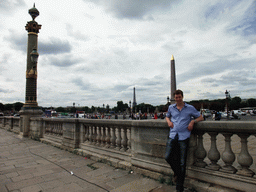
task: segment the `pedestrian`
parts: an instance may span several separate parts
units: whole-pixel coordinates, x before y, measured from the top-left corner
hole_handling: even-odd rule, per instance
[[[167,112],[166,116],[166,120],[170,128],[169,137],[166,146],[165,160],[169,163],[174,173],[173,179],[176,184],[176,188],[177,192],[184,192],[184,184],[186,168],[186,162],[189,139],[191,132],[195,123],[199,122],[204,120],[200,112],[196,110],[193,106],[183,102],[183,92],[180,90],[176,90],[174,93],[174,98],[177,104],[170,105]],[[191,118],[194,117],[194,119]]]
[[[155,112],[154,117],[154,119],[158,119],[157,112]]]

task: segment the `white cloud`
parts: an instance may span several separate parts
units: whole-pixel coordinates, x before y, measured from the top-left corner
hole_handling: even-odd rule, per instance
[[[170,93],[170,57],[174,55],[176,65],[177,87],[184,90],[186,100],[199,99],[212,99],[223,98],[226,89],[238,96],[245,98],[256,97],[254,85],[256,80],[255,71],[255,55],[256,49],[255,32],[255,15],[252,14],[252,10],[256,3],[252,0],[244,1],[222,1],[218,0],[210,1],[154,1],[150,0],[136,1],[101,1],[79,0],[74,3],[65,0],[45,1],[36,2],[36,8],[41,12],[36,20],[42,27],[38,36],[39,59],[38,68],[38,103],[42,106],[70,106],[74,102],[82,106],[100,106],[108,104],[113,107],[120,99],[127,103],[133,98],[133,87],[136,86],[137,103],[149,103],[157,105],[166,103],[166,98]],[[24,101],[25,95],[25,81],[27,34],[24,26],[31,19],[27,11],[33,6],[34,1],[30,0],[14,1],[10,4],[0,4],[0,10],[9,10],[0,13],[5,19],[0,21],[0,39],[1,43],[0,52],[0,84],[0,102],[5,103],[9,102]]]

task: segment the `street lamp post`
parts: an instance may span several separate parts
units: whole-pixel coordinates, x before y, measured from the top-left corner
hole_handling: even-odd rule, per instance
[[[34,137],[40,137],[40,132],[38,136],[35,130],[30,130],[30,122],[29,122],[31,117],[40,116],[41,116],[43,112],[41,108],[39,106],[38,108],[37,97],[37,67],[38,59],[39,55],[37,51],[38,39],[38,34],[41,27],[35,20],[35,18],[39,15],[39,11],[35,8],[35,3],[33,8],[29,9],[29,13],[32,17],[32,21],[27,22],[27,24],[25,27],[28,33],[27,50],[27,59],[26,78],[26,82],[25,103],[20,112],[21,119],[21,123],[20,132],[22,136],[27,137],[27,136]]]
[[[226,89],[225,93],[226,99],[226,106],[227,116],[227,120],[229,120],[228,106],[228,100],[230,97],[230,95],[228,91]]]
[[[129,101],[130,111],[130,118],[132,118],[131,113],[131,109],[132,111],[131,106],[131,100]]]
[[[168,95],[167,97],[167,107],[169,107],[170,103],[170,99]]]

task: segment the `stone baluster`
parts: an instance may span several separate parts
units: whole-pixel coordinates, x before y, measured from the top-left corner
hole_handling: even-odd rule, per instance
[[[84,142],[88,142],[89,138],[89,126],[87,125],[83,125],[84,133]]]
[[[195,152],[196,162],[195,161],[195,166],[204,168],[207,164],[203,161],[205,159],[206,155],[206,150],[204,149],[203,142],[203,134],[204,134],[203,132],[199,132],[198,135],[198,144],[197,148]]]
[[[63,127],[62,123],[61,125],[60,123],[60,135],[62,135]]]
[[[239,154],[237,159],[239,164],[241,165],[242,169],[237,171],[237,174],[245,176],[252,177],[255,173],[251,170],[248,168],[252,165],[253,161],[252,156],[249,154],[248,149],[247,142],[247,138],[251,135],[247,134],[238,134],[238,135],[241,139],[241,150],[240,154]]]
[[[112,148],[112,149],[116,147],[116,141],[115,128],[111,127],[110,129],[111,135],[110,143],[111,142],[110,148]]]
[[[115,131],[116,129],[116,148],[114,149],[119,150],[121,149],[121,128],[120,127],[116,127]]]
[[[106,137],[105,128],[103,125],[101,128],[101,145],[99,146],[104,147],[106,143]]]
[[[225,164],[220,170],[221,171],[229,173],[234,173],[238,170],[231,165],[234,163],[235,159],[235,155],[232,150],[231,145],[231,136],[234,134],[230,133],[226,133],[222,135],[225,137],[225,149],[222,154],[222,159]]]
[[[127,148],[126,152],[131,153],[131,128],[129,128],[131,127],[127,128]]]
[[[60,136],[61,124],[59,122],[57,125],[57,135]]]
[[[52,134],[52,128],[53,130],[52,125],[52,124],[49,123],[49,133]]]
[[[99,146],[100,146],[101,142],[101,127],[97,126],[96,129],[96,145]]]
[[[127,149],[127,129],[124,127],[122,127],[121,130],[121,139],[122,137],[121,142],[121,151],[125,152]]]
[[[51,124],[53,125],[53,134],[56,135],[56,123]]]
[[[92,131],[92,125],[88,125],[89,131],[89,138],[88,136],[89,140],[89,144],[92,144],[93,140],[92,142],[92,133],[93,129]]]
[[[60,124],[60,134],[62,137],[63,133],[63,124]]]
[[[83,124],[81,124],[80,127],[80,143],[84,143],[85,141],[85,136],[86,126]]]
[[[96,128],[93,124],[92,129],[92,144],[95,145],[96,145]]]
[[[106,143],[105,147],[108,148],[110,148],[110,127],[105,127],[106,135]]]
[[[218,170],[220,169],[220,165],[217,164],[217,163],[220,158],[220,154],[217,148],[216,141],[216,136],[219,134],[215,132],[210,132],[209,134],[211,137],[211,147],[208,153],[208,158],[210,159],[211,163],[211,164],[206,167],[212,170]]]

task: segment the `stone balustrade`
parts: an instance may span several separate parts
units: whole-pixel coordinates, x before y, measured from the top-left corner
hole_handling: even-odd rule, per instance
[[[167,175],[172,173],[170,167],[164,160],[165,147],[169,130],[165,121],[161,120],[145,120],[141,121],[121,120],[74,119],[61,119],[39,118],[34,117],[30,119],[30,135],[33,139],[37,136],[41,138],[41,141],[47,142],[59,147],[73,151],[96,160],[104,161],[118,167],[132,169],[149,176],[157,179],[161,175]],[[208,121],[197,123],[191,135],[187,162],[187,178],[195,179],[209,183],[220,185],[243,191],[252,191],[256,186],[255,168],[256,152],[255,138],[256,132],[256,121]],[[0,127],[12,131],[14,126],[17,127],[17,119],[11,121],[12,118],[0,117]]]
[[[256,184],[255,172],[256,148],[255,142],[256,128],[256,121],[226,121],[216,122],[213,121],[209,122],[203,122],[198,124],[194,132],[195,138],[190,140],[193,144],[198,143],[194,149],[194,157],[195,161],[188,168],[188,176],[208,182],[214,181],[215,184],[226,186],[229,184],[231,188],[233,188],[244,191],[252,191]]]

